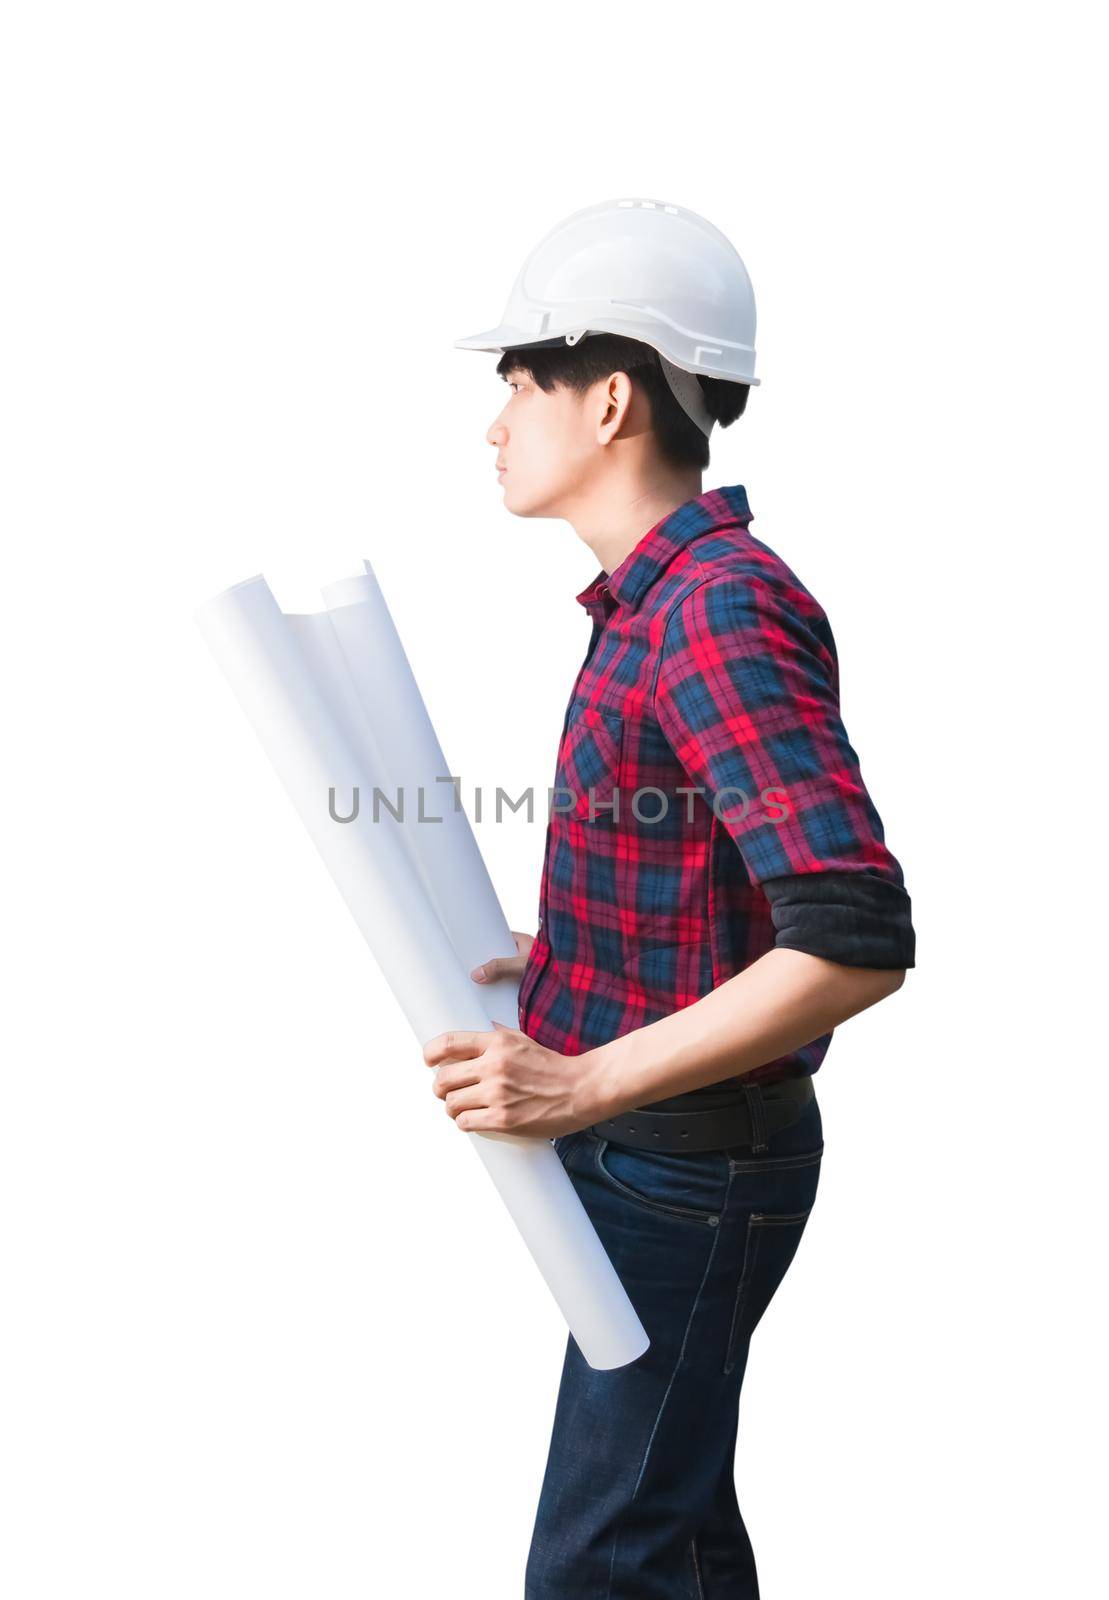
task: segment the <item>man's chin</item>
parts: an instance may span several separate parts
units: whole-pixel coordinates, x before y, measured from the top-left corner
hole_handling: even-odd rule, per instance
[[[511,513],[516,515],[525,516],[532,514],[533,506],[526,493],[506,482],[503,486],[503,506]]]
[[[550,516],[554,514],[540,495],[534,493],[530,494],[520,486],[506,482],[503,486],[503,507],[512,514],[523,517]]]

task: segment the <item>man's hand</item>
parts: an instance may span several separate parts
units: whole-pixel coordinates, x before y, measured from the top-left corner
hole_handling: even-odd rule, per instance
[[[422,1049],[426,1064],[439,1067],[432,1086],[459,1127],[470,1132],[506,1132],[549,1139],[578,1130],[606,1115],[595,1079],[595,1055],[591,1052],[568,1057],[538,1044],[520,1031],[495,1022],[492,1032],[453,1031],[434,1037]]]
[[[534,936],[512,930],[512,935],[519,953],[516,957],[496,957],[488,960],[471,971],[470,977],[479,982],[491,982],[504,977],[510,977],[519,981],[522,976],[531,947],[534,942]]]

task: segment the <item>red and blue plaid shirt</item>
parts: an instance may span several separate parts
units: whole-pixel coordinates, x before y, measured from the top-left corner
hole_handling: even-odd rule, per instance
[[[836,648],[824,611],[781,559],[751,534],[747,492],[738,485],[704,492],[657,522],[610,575],[602,571],[577,598],[593,620],[592,636],[567,709],[556,765],[540,894],[539,925],[518,992],[521,1030],[566,1055],[593,1048],[694,1002],[778,944],[862,966],[913,966],[914,939],[901,867],[890,852],[840,716]],[[739,1085],[815,1072],[830,1043],[831,1033],[741,1076],[655,1104],[667,1106],[716,1104],[736,1097]]]

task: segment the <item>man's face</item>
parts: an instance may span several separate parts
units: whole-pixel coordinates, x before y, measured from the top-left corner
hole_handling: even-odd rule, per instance
[[[601,408],[591,402],[592,390],[583,395],[558,385],[548,394],[523,369],[509,369],[504,375],[509,392],[504,407],[487,433],[487,441],[496,447],[496,465],[504,469],[499,475],[506,509],[519,516],[557,517],[563,514],[561,508],[585,488],[598,463],[597,423]]]

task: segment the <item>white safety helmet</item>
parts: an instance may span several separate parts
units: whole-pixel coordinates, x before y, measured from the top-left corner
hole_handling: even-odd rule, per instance
[[[756,312],[751,281],[740,257],[725,235],[698,214],[657,200],[612,200],[577,211],[555,226],[533,249],[520,270],[499,326],[455,341],[456,348],[496,352],[561,339],[572,346],[591,333],[608,332],[636,339],[655,349],[676,400],[707,436],[714,423],[692,373],[755,386],[761,381],[754,376]]]

